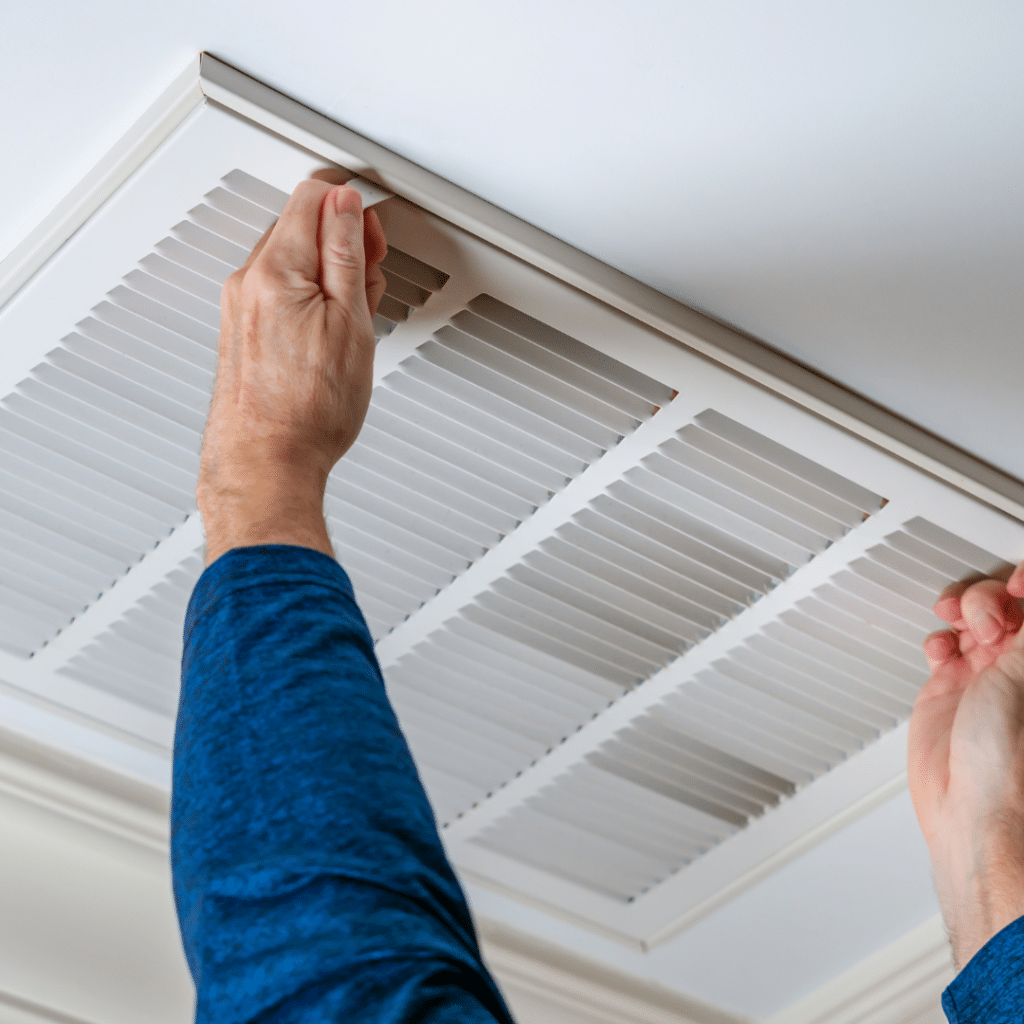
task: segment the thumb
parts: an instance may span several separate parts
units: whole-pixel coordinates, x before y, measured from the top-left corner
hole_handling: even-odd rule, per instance
[[[322,289],[329,299],[339,303],[351,315],[359,316],[359,310],[367,311],[362,201],[355,189],[343,186],[330,192],[324,202],[321,223],[321,270]]]

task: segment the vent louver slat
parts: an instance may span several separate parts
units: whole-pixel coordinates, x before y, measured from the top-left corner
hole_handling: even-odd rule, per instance
[[[526,554],[434,633],[388,669],[389,685],[400,710],[404,693],[429,678],[437,718],[457,710],[483,722],[488,716],[475,693],[493,686],[507,708],[509,698],[536,707],[538,688],[559,701],[557,716],[537,716],[527,736],[550,749],[613,700],[673,662],[885,504],[882,498],[855,486],[842,486],[828,473],[746,435],[727,418],[708,412],[699,415]],[[824,726],[834,742],[815,736],[817,706],[831,707],[832,689],[818,683],[795,716],[805,729],[792,724],[772,682],[757,693],[761,707],[744,722],[736,718],[737,701],[729,696],[699,706],[701,727],[710,733],[735,719],[733,742],[704,739],[702,750],[716,749],[718,780],[690,795],[737,827],[797,782],[806,782],[891,724],[904,708],[898,697],[841,671],[883,665],[897,690],[916,670],[867,644],[837,653],[840,665],[813,663],[862,696],[844,697],[863,733],[843,731],[844,711]],[[598,755],[630,778],[653,779],[661,792],[679,795],[680,755],[649,731],[639,730]],[[702,421],[746,444],[718,450],[732,476],[707,476],[707,461],[686,468],[685,487],[675,475],[694,435],[710,435]],[[805,663],[821,657],[823,622],[803,612],[795,625],[775,624],[798,634]],[[478,779],[477,801],[507,780],[496,763]],[[788,486],[797,474],[813,507],[775,486]],[[761,480],[754,499],[743,493],[740,478]],[[744,744],[757,743],[761,758],[743,757]],[[464,676],[466,685],[440,686],[452,674]],[[820,512],[821,506],[843,514],[848,523]],[[415,753],[419,739],[414,727],[410,738]],[[515,774],[532,764],[524,755]],[[602,380],[614,377],[606,363]]]
[[[179,567],[139,600],[137,605],[69,660],[68,664],[59,670],[64,675],[129,700],[159,714],[173,715],[177,704],[178,683],[181,669],[182,625],[191,591],[203,568],[201,553],[197,553],[180,562]]]

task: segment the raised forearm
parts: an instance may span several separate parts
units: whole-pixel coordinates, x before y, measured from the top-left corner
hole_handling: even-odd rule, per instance
[[[510,1024],[506,1009],[480,958],[467,905],[442,849],[429,804],[386,694],[370,636],[345,573],[332,558],[292,545],[233,549],[205,571],[192,595],[186,620],[181,702],[176,731],[172,812],[172,866],[183,940],[198,991],[197,1021],[237,1024],[282,1013],[292,1019],[384,1021],[400,1024],[453,1020]]]

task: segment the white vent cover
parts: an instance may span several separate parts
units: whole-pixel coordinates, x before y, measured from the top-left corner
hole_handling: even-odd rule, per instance
[[[333,539],[366,614],[391,693],[456,864],[470,877],[636,945],[661,941],[784,856],[900,784],[905,723],[926,670],[919,643],[937,625],[929,606],[945,582],[1015,561],[1024,550],[1020,523],[776,393],[719,367],[643,323],[493,244],[399,197],[380,207],[390,243],[372,405],[360,440],[331,476],[325,507]],[[0,697],[11,724],[137,775],[167,783],[185,603],[202,566],[202,536],[192,494],[214,370],[221,284],[280,211],[291,187],[324,161],[244,119],[210,103],[199,107],[0,315],[5,374],[0,419]],[[363,173],[366,160],[340,160]]]

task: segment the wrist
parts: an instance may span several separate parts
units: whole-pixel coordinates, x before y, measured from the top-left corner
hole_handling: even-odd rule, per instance
[[[305,480],[295,481],[264,476],[249,478],[253,481],[245,486],[212,485],[201,482],[197,489],[197,504],[203,519],[207,542],[206,561],[207,566],[232,548],[269,544],[289,544],[313,548],[334,557],[323,514],[323,487]]]
[[[949,932],[955,966],[961,970],[987,942],[1011,923],[1024,915],[1024,846],[1019,830],[1010,835],[1001,827],[982,836],[967,829],[959,830],[954,842],[932,850],[933,875],[945,923]]]

